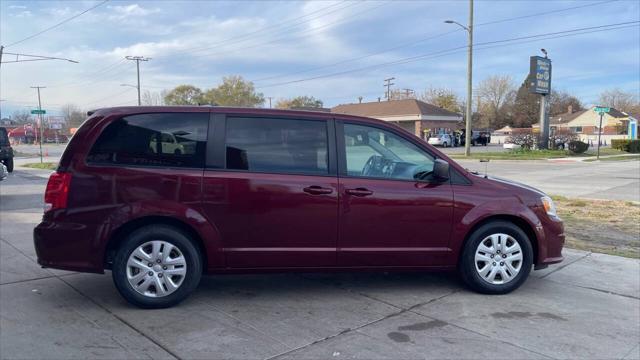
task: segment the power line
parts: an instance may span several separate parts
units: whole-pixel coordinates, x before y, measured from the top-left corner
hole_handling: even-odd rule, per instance
[[[207,45],[204,49],[207,49],[213,47],[239,39],[245,38],[251,35],[256,34],[262,33],[266,30],[279,27],[290,22],[302,19],[323,11],[339,5],[343,4],[347,1],[345,0],[322,8],[307,14],[301,16],[286,20],[282,22],[275,24],[263,27],[259,29],[243,34],[227,38],[211,45]],[[203,49],[203,47],[195,47],[182,50],[185,52],[198,51]]]
[[[455,29],[455,30],[444,32],[420,39],[408,42],[388,48],[382,50],[374,53],[354,58],[343,60],[335,63],[298,71],[282,74],[270,76],[252,80],[254,82],[258,82],[293,75],[301,74],[332,67],[355,61],[360,60],[378,55],[402,48],[413,46],[431,40],[439,38],[461,31],[463,29]],[[474,29],[478,27],[522,19],[563,12],[592,6],[601,5],[608,3],[616,2],[619,0],[607,0],[609,1],[604,1],[559,9],[521,16],[502,19],[487,22],[474,25]]]
[[[85,102],[85,107],[88,107],[94,104],[102,103],[103,101],[118,97],[119,97],[132,91],[133,89],[134,88],[129,88],[123,91],[119,91],[118,93],[112,94],[102,98],[86,103]]]
[[[191,58],[209,57],[217,55],[225,55],[231,53],[240,51],[244,51],[250,49],[262,47],[266,45],[280,42],[286,40],[292,40],[306,37],[301,35],[315,32],[318,30],[322,29],[338,24],[348,22],[353,20],[353,18],[347,18],[328,23],[320,26],[302,31],[297,33],[297,36],[289,37],[291,36],[286,36],[278,38],[268,41],[246,46],[228,50],[224,50],[211,53],[207,53],[195,55],[192,55]],[[364,10],[359,13],[359,15],[376,9],[391,3],[391,1],[388,1],[381,4]]]
[[[402,64],[418,60],[429,57],[449,55],[457,50],[466,49],[469,45],[465,45],[425,54],[404,58],[389,62],[348,70],[322,75],[306,78],[258,86],[255,88],[263,88],[279,86],[290,84],[337,76],[355,72],[394,65]],[[614,29],[606,29],[611,27],[632,24],[637,24],[632,26],[636,26],[640,21],[632,21],[598,26],[581,28],[556,32],[546,33],[500,40],[478,43],[474,44],[474,47],[478,46],[503,43],[548,36],[598,29],[599,31],[616,30]],[[572,35],[581,35],[579,34],[569,34]]]
[[[9,47],[23,42],[31,39],[46,32],[58,27],[84,14],[104,4],[111,0],[105,0],[75,15],[47,28],[27,37],[20,40],[12,43],[4,47]]]

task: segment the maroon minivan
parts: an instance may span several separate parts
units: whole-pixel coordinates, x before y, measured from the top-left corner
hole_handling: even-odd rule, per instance
[[[379,270],[458,270],[465,282],[476,291],[492,294],[508,293],[523,284],[531,269],[562,261],[563,224],[557,216],[552,200],[542,192],[523,185],[470,173],[430,145],[393,124],[368,118],[316,112],[212,107],[119,107],[93,111],[68,144],[56,172],[51,175],[45,192],[45,210],[42,222],[33,230],[38,262],[44,267],[99,273],[110,268],[117,289],[129,302],[144,308],[170,307],[187,297],[197,286],[202,274],[274,271]]]

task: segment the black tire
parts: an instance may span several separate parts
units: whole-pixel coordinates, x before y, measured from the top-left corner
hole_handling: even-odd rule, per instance
[[[529,239],[522,229],[510,222],[504,221],[492,221],[480,227],[472,233],[464,246],[459,265],[459,271],[462,278],[467,285],[475,291],[486,294],[506,294],[520,287],[528,277],[532,267],[533,259],[533,250]],[[490,235],[497,233],[503,233],[511,236],[517,241],[521,248],[523,254],[523,258],[521,268],[517,275],[510,281],[504,284],[492,284],[484,280],[476,270],[475,257],[476,250],[481,241]]]
[[[5,159],[4,163],[9,173],[13,172],[14,168],[14,163],[13,158],[7,158],[9,159]]]
[[[128,302],[139,307],[151,309],[170,307],[177,304],[189,296],[191,292],[195,290],[200,281],[202,273],[202,258],[197,246],[187,234],[173,227],[164,225],[150,225],[136,230],[127,236],[118,249],[113,263],[112,272],[113,280],[118,291]],[[151,297],[138,293],[129,283],[127,276],[127,263],[130,255],[138,246],[153,240],[161,240],[170,243],[179,248],[185,258],[187,270],[183,281],[179,288],[172,293],[162,297]]]

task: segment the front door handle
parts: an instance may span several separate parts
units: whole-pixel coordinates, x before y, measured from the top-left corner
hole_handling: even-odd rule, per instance
[[[365,188],[357,188],[353,189],[346,189],[346,193],[350,195],[362,197],[372,195],[373,193],[373,191],[371,191]]]
[[[315,185],[313,186],[306,187],[302,190],[305,192],[314,195],[331,194],[334,190],[330,188],[326,188],[319,186]]]

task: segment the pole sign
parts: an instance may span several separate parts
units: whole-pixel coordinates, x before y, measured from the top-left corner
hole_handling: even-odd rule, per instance
[[[31,114],[46,114],[46,110],[39,110],[35,109],[37,110],[31,110]]]
[[[533,93],[545,95],[550,93],[551,85],[551,61],[550,59],[538,56],[530,56],[530,70],[529,77],[530,81],[529,86],[529,91]]]
[[[611,112],[609,107],[604,107],[596,106],[595,108],[594,106],[594,111],[600,114],[600,115]]]

